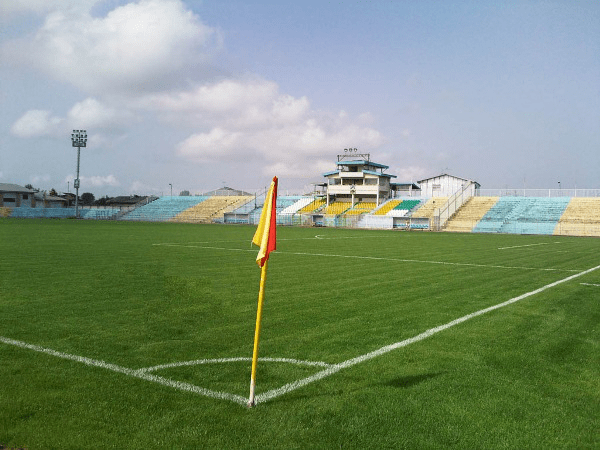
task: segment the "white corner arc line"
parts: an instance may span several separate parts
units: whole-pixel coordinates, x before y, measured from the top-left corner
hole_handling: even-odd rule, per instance
[[[341,370],[380,356],[394,350],[425,339],[437,333],[476,317],[517,302],[524,299],[542,292],[546,290],[594,271],[600,269],[600,265],[595,267],[546,285],[542,287],[493,306],[472,313],[459,318],[440,326],[432,328],[418,335],[393,344],[382,347],[379,349],[371,352],[345,361],[335,365],[306,378],[289,383],[279,388],[271,390],[256,396],[257,402],[265,402],[285,394],[316,381],[334,374]]]
[[[252,362],[252,357],[232,357],[230,358],[205,359],[170,363],[139,369],[137,371],[147,373],[153,371],[173,368],[178,367],[218,363],[241,362]],[[258,362],[272,362],[287,363],[299,365],[322,367],[329,367],[334,364],[331,364],[319,361],[307,361],[288,358],[280,358],[260,357]]]

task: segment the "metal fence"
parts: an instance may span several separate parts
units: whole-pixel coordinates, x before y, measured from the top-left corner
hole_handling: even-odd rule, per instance
[[[475,196],[487,196],[498,197],[507,196],[530,197],[600,197],[600,189],[530,189],[523,189],[506,188],[502,189],[477,189]]]

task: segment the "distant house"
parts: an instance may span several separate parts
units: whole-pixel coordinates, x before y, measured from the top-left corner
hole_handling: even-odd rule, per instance
[[[23,206],[28,207],[36,207],[35,191],[33,190],[19,185],[6,183],[0,183],[0,207],[19,207]]]
[[[119,196],[106,199],[104,205],[114,207],[124,207],[133,206],[142,201],[146,200],[148,198],[145,196],[132,195],[134,196]]]
[[[480,184],[472,180],[462,178],[446,174],[442,174],[437,176],[418,181],[417,183],[421,189],[421,196],[426,197],[447,197],[451,196],[468,183],[473,183],[471,189],[473,189],[472,195],[475,195],[476,190],[480,189]]]
[[[229,187],[224,187],[219,189],[204,193],[201,195],[208,196],[253,196],[254,194],[249,193],[239,190],[234,189]]]
[[[36,192],[34,195],[35,200],[35,204],[37,207],[52,208],[64,208],[68,206],[69,200],[63,197],[56,196],[50,195],[45,192]]]

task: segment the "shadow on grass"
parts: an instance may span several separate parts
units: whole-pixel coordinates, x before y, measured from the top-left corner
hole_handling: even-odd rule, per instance
[[[404,376],[389,380],[389,381],[382,383],[383,385],[398,388],[406,388],[414,386],[443,374],[439,372],[437,373],[429,373],[417,375]]]

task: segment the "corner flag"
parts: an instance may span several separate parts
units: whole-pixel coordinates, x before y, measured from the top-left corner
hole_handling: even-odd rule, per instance
[[[258,265],[262,268],[268,259],[270,252],[276,249],[276,204],[278,179],[274,177],[266,196],[265,201],[258,226],[252,241],[256,245],[260,247],[256,260]]]
[[[276,205],[278,178],[274,177],[268,190],[258,226],[253,238],[252,243],[260,247],[256,260],[259,267],[261,267],[261,274],[254,342],[251,374],[250,393],[248,407],[253,407],[255,404],[255,385],[261,324],[262,312],[266,280],[266,276],[270,252],[276,250]]]

